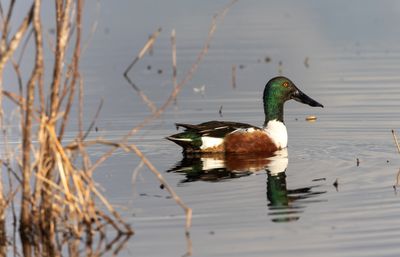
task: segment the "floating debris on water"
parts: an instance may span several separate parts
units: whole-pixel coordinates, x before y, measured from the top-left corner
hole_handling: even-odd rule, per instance
[[[314,182],[320,181],[324,181],[327,179],[325,178],[318,178],[311,180]]]
[[[195,93],[200,93],[203,97],[205,93],[205,85],[201,85],[200,87],[194,87],[193,90]]]
[[[317,120],[317,117],[313,115],[309,115],[311,116],[307,116],[305,119],[306,121],[313,122]]]
[[[267,63],[271,62],[271,58],[267,56],[267,58],[266,56],[264,60],[265,62],[266,63]]]
[[[163,70],[162,69],[158,69],[157,73],[160,74],[164,73],[163,72]]]

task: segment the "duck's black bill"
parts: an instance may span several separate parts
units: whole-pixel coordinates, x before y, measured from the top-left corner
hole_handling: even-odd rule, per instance
[[[313,107],[322,107],[323,109],[323,105],[319,103],[305,94],[299,90],[297,89],[295,93],[293,93],[292,98],[293,99],[297,101],[302,103],[307,104]]]

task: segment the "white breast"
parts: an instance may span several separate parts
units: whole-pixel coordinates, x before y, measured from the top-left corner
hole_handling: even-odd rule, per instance
[[[278,147],[282,149],[287,147],[288,138],[286,126],[281,122],[277,120],[272,120],[267,123],[267,125],[264,129],[264,130],[277,146]]]

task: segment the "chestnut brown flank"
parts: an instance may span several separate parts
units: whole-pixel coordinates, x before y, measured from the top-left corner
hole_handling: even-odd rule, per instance
[[[246,153],[262,152],[266,153],[270,153],[274,152],[278,150],[278,148],[272,140],[262,131],[255,131],[253,132],[239,132],[228,134],[225,138],[224,142],[225,152]]]

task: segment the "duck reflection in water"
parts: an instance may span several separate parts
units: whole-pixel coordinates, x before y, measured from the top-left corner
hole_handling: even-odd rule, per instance
[[[288,164],[288,157],[287,148],[274,153],[274,155],[250,154],[239,154],[196,154],[192,155],[186,154],[183,159],[167,172],[171,172],[180,173],[185,175],[185,179],[181,180],[181,183],[186,183],[198,181],[216,182],[248,176],[261,171],[266,171],[267,175],[266,188],[267,204],[269,211],[268,215],[272,217],[272,222],[288,222],[298,220],[306,205],[313,202],[320,202],[321,200],[311,198],[326,192],[324,191],[315,191],[318,185],[314,185],[293,189],[288,189],[286,181],[286,171]]]

